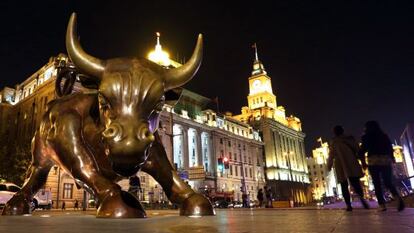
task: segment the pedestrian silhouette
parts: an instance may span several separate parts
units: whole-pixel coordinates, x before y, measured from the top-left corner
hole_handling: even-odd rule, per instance
[[[79,203],[77,199],[75,199],[74,208],[74,210],[78,210],[79,208]]]
[[[370,207],[364,198],[362,187],[360,182],[360,178],[364,176],[362,168],[358,161],[358,145],[354,137],[349,135],[344,135],[344,131],[343,127],[338,125],[334,127],[333,132],[335,136],[331,141],[329,147],[329,155],[327,165],[329,171],[334,167],[336,173],[337,179],[341,186],[342,193],[347,207],[346,210],[348,211],[352,211],[351,199],[349,189],[349,182],[356,193],[357,193],[364,208],[368,209]]]
[[[265,186],[264,189],[265,189],[266,201],[266,208],[272,208],[272,194],[271,187],[269,187]]]
[[[386,211],[386,208],[383,190],[381,183],[381,179],[383,180],[385,187],[389,189],[392,194],[398,201],[398,205],[397,207],[398,211],[402,211],[406,207],[393,182],[393,171],[392,164],[395,163],[395,159],[393,155],[393,150],[391,142],[387,134],[384,133],[380,127],[378,122],[374,121],[368,121],[365,125],[365,133],[361,139],[362,143],[359,151],[359,155],[362,159],[364,168],[367,168],[372,178],[375,190],[375,194],[381,211]],[[368,164],[366,164],[365,157],[366,152],[367,154]]]
[[[65,201],[63,201],[62,204],[61,209],[64,210],[65,210]]]
[[[260,188],[257,195],[257,199],[259,202],[259,207],[261,208],[263,204],[264,197],[263,190]]]

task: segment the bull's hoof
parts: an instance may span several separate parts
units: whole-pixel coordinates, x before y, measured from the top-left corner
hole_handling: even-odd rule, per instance
[[[16,194],[7,202],[2,211],[2,215],[18,215],[31,214],[31,208],[28,201],[26,199],[23,194]]]
[[[189,216],[193,217],[200,216],[208,216],[215,215],[215,211],[212,205],[208,199],[203,195],[196,193],[195,193],[185,200],[184,201],[180,209],[180,215],[183,216]]]
[[[146,214],[142,206],[138,200],[131,194],[122,190],[120,193],[112,193],[106,196],[102,201],[98,208],[96,217],[101,218],[145,218]]]

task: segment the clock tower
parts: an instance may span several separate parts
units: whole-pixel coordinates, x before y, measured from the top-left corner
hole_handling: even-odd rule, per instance
[[[257,46],[254,43],[255,55],[255,59],[253,63],[253,67],[252,76],[249,77],[249,85],[248,106],[251,109],[256,109],[264,107],[267,107],[271,109],[276,109],[276,96],[273,94],[271,82],[271,78],[267,74],[262,63],[258,58]]]
[[[286,116],[286,111],[284,107],[277,104],[275,95],[272,90],[271,79],[267,74],[261,61],[259,60],[256,45],[254,45],[255,53],[255,57],[253,63],[253,68],[249,81],[248,106],[241,107],[241,114],[232,116],[232,118],[251,125],[255,129],[260,130],[264,143],[264,156],[266,167],[266,185],[271,188],[273,193],[277,196],[297,202],[307,203],[311,198],[309,194],[310,182],[304,142],[305,135],[302,131],[302,125],[300,119],[294,115]]]

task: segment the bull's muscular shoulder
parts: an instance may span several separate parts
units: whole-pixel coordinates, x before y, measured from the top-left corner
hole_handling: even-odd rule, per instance
[[[87,94],[77,93],[71,95],[60,98],[55,100],[49,104],[49,109],[43,118],[42,123],[40,129],[42,135],[47,136],[47,138],[53,138],[53,130],[56,130],[57,126],[63,124],[67,124],[69,119],[69,122],[76,122],[82,125],[81,121],[90,121],[91,116],[90,115],[91,110],[96,103],[97,105],[97,98],[96,94]]]
[[[49,114],[59,114],[59,115],[63,114],[67,112],[71,112],[79,114],[81,117],[85,117],[90,114],[90,111],[93,105],[97,103],[97,95],[95,94],[90,94],[76,93],[71,95],[60,98],[53,101],[49,104]]]

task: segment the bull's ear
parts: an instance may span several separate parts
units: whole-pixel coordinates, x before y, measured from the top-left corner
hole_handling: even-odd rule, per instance
[[[84,75],[78,75],[79,80],[82,86],[89,89],[99,89],[99,83],[100,85],[99,79],[95,79]]]
[[[181,96],[183,89],[181,88],[175,88],[170,90],[169,89],[166,93],[165,91],[165,104],[167,104],[171,106],[175,106],[175,105],[179,100]]]

